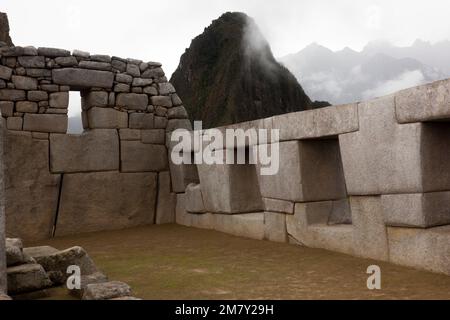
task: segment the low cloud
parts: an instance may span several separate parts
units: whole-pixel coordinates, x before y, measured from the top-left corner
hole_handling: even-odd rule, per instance
[[[364,99],[369,99],[386,95],[390,94],[403,89],[420,85],[425,82],[425,78],[423,74],[420,70],[414,70],[412,71],[407,71],[398,76],[397,78],[383,82],[378,84],[375,88],[364,91],[362,95]]]

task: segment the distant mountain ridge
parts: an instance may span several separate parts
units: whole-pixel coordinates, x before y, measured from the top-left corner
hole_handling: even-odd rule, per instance
[[[450,76],[450,40],[433,45],[419,40],[410,47],[396,47],[384,41],[371,42],[360,52],[347,48],[337,51],[333,51],[320,45],[313,43],[297,53],[286,56],[279,59],[297,78],[309,96],[313,99],[320,99],[329,101],[335,104],[353,102],[372,98],[390,93],[408,87],[446,78]],[[447,55],[442,53],[447,51]]]
[[[278,114],[304,110],[312,108],[312,103],[290,71],[276,61],[273,55],[269,45],[260,32],[254,21],[245,14],[237,12],[228,12],[212,22],[210,26],[206,28],[202,34],[193,39],[190,46],[182,56],[178,67],[170,79],[184,103],[191,120],[202,120],[204,128],[208,128],[267,117]]]

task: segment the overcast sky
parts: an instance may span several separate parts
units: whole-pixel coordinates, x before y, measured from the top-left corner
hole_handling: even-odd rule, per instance
[[[450,38],[450,1],[446,0],[307,0],[278,0],[274,1],[250,0],[128,0],[124,1],[106,0],[0,0],[0,11],[6,11],[9,16],[12,40],[18,45],[50,46],[71,49],[79,49],[87,51],[162,62],[168,77],[178,65],[179,57],[189,45],[192,38],[201,33],[205,27],[222,13],[228,11],[242,11],[253,17],[270,43],[276,56],[281,56],[298,51],[312,42],[316,42],[335,50],[348,46],[359,51],[369,40],[386,39],[398,45],[409,45],[417,38],[434,42]]]

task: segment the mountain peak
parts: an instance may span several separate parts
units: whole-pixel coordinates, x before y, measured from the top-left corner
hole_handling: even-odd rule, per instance
[[[193,39],[190,46],[181,57],[179,66],[172,76],[171,81],[176,88],[192,120],[203,120],[203,128],[208,128],[267,117],[277,114],[303,110],[310,107],[311,102],[293,75],[275,60],[268,43],[253,19],[241,12],[227,12],[211,23],[202,34]]]

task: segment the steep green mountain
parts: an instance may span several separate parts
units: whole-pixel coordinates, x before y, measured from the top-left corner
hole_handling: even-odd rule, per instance
[[[4,42],[5,43],[9,46],[13,46],[13,44],[9,34],[9,26],[7,14],[5,13],[0,12],[0,42]]]
[[[178,67],[172,76],[171,81],[184,103],[191,120],[203,120],[203,128],[208,128],[267,117],[274,115],[312,108],[312,103],[295,78],[286,68],[277,62],[274,58],[269,45],[260,32],[254,21],[243,13],[230,12],[224,14],[207,27],[202,34],[193,39],[190,46],[182,56]]]

